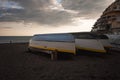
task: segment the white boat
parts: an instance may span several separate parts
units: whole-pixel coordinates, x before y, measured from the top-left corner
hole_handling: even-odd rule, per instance
[[[66,33],[50,34],[42,34],[34,35],[32,39],[29,42],[29,50],[43,51],[49,53],[55,52],[53,51],[60,53],[58,52],[70,53],[76,55],[78,51],[85,51],[99,53],[106,53],[109,48],[111,48],[111,45],[108,40],[108,37],[104,35],[99,35],[94,33],[88,32],[81,32],[77,33]]]

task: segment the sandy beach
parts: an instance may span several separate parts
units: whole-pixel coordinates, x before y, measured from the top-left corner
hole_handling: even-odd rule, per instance
[[[49,55],[45,55],[42,53],[31,53],[27,51],[27,43],[20,44],[20,43],[12,44],[0,44],[0,80],[120,80],[120,54],[119,52],[111,51],[111,54],[102,56],[98,56],[90,55],[92,56],[84,55],[74,56],[73,59],[62,59],[62,58],[56,61],[53,61],[51,60]]]

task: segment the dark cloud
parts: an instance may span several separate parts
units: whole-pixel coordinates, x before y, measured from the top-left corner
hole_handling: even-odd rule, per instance
[[[0,29],[12,29],[12,27],[0,27]]]
[[[0,13],[1,14],[0,17],[0,21],[2,22],[6,21],[10,22],[13,21],[11,22],[17,21],[22,19],[21,15],[22,16],[24,12],[24,10],[22,9],[0,9],[1,12]]]
[[[19,9],[18,8],[10,9],[2,9],[1,7],[0,12],[0,21],[20,21],[29,22],[27,23],[32,22],[36,22],[41,24],[52,25],[56,26],[59,25],[69,24],[71,23],[73,18],[79,17],[90,18],[95,18],[99,15],[97,14],[101,14],[101,12],[105,9],[107,0],[62,0],[62,2],[61,2],[63,6],[63,7],[59,4],[57,4],[55,0],[5,0],[7,1],[11,1],[15,2],[21,6],[23,8]],[[80,14],[75,13],[73,12],[77,12]]]
[[[103,13],[101,12],[105,11],[103,10],[109,6],[107,5],[111,5],[109,4],[114,0],[63,0],[62,3],[63,7],[66,9],[74,10],[79,11],[79,16],[87,18],[98,18],[96,17],[101,16],[99,15]]]
[[[58,9],[60,8],[60,6],[53,0],[11,0],[9,1],[13,1],[17,3],[23,7],[23,9],[10,9],[6,11],[7,10],[2,10],[2,9],[0,10],[4,13],[1,13],[5,16],[2,16],[0,17],[0,21],[22,21],[22,20],[26,22],[36,22],[41,24],[54,25],[60,25],[62,22],[62,24],[66,24],[71,21],[71,17],[73,17],[73,14],[67,12],[63,10]],[[7,13],[12,14],[10,15],[5,15]],[[55,9],[56,7],[57,9]]]
[[[22,16],[21,16],[25,22],[36,22],[41,24],[54,25],[60,25],[62,22],[62,24],[66,24],[72,20],[69,18],[73,18],[70,16],[72,15],[64,11],[55,11],[57,10],[49,12],[44,11],[40,10],[42,11],[36,11],[32,13],[26,14],[25,14]]]

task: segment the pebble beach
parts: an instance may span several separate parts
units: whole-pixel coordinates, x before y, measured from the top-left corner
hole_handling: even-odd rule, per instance
[[[43,53],[39,52],[33,53],[27,51],[27,48],[28,44],[26,43],[8,43],[6,44],[0,44],[0,80],[120,80],[120,52],[116,51],[111,51],[110,54],[100,56],[88,55],[81,55],[73,56],[73,58],[71,59],[67,59],[61,58],[57,60],[53,61],[50,59],[50,55]]]

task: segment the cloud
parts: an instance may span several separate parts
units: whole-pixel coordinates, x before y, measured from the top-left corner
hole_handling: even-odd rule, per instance
[[[13,9],[1,9],[2,13],[2,15],[0,17],[0,21],[17,21],[32,22],[36,22],[42,24],[48,25],[52,25],[56,26],[62,24],[66,24],[72,21],[71,20],[71,19],[74,15],[75,14],[73,10],[73,13],[72,10],[64,10],[64,9],[61,4],[57,3],[57,1],[55,0],[10,0],[8,1],[13,1],[20,5],[22,5],[20,6],[24,8],[20,9],[17,8]]]
[[[9,2],[11,1],[17,4],[16,8],[9,8],[8,10],[7,4],[4,10],[3,7],[0,10],[0,21],[9,21],[7,22],[14,21],[23,21],[29,23],[34,22],[45,25],[51,25],[55,26],[62,25],[71,24],[73,21],[74,23],[73,19],[78,18],[84,17],[85,18],[94,18],[98,17],[98,15],[102,13],[102,11],[109,5],[105,3],[111,2],[107,0],[62,0],[61,5],[59,2],[58,4],[56,0],[5,0],[3,1]],[[17,8],[17,6],[21,6],[21,8]]]
[[[115,0],[74,0],[76,1],[72,0],[63,0],[62,3],[63,7],[66,9],[74,10],[79,11],[79,15],[77,15],[82,17],[89,18],[99,18],[97,17],[101,15],[99,14],[103,14],[102,13],[105,9],[106,7],[107,9],[108,5],[109,5]]]
[[[0,29],[12,29],[12,27],[0,27]]]

